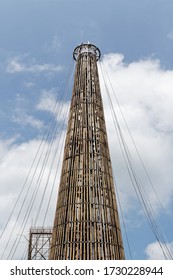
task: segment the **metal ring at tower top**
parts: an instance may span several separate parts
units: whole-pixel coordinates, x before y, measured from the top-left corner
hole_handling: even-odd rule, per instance
[[[101,56],[101,51],[100,53],[99,47],[98,49],[95,45],[88,43],[82,43],[82,44],[78,46],[74,49],[73,56],[74,60],[78,61],[77,60],[79,55],[84,53],[84,54],[86,53],[87,54],[91,53],[95,55],[96,57],[97,62],[99,60]]]

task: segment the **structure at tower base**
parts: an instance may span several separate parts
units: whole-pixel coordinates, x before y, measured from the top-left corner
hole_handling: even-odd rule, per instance
[[[82,44],[74,49],[73,57],[76,61],[76,66],[73,90],[66,137],[58,197],[53,229],[49,259],[70,260],[99,260],[124,259],[124,252],[119,220],[116,199],[111,163],[108,145],[102,99],[100,89],[97,62],[100,58],[100,50],[94,45],[88,43]]]
[[[50,242],[52,234],[52,229],[50,228],[44,229],[46,228],[31,228],[29,234],[28,254],[28,260],[44,260],[48,259],[49,252],[50,248]]]

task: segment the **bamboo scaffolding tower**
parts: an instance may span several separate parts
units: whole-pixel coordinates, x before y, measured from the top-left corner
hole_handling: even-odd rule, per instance
[[[57,204],[54,222],[51,244],[49,259],[70,260],[99,260],[124,259],[124,252],[119,220],[113,177],[106,130],[102,99],[100,89],[97,62],[100,58],[100,50],[94,45],[89,43],[82,44],[75,48],[73,57],[76,61],[76,66],[73,90],[66,137],[63,162],[60,181]]]

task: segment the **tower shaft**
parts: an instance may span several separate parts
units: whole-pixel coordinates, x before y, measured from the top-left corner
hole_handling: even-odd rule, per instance
[[[100,56],[100,52],[94,45],[88,44],[83,44],[75,49],[73,57],[77,60],[73,91],[69,116],[67,133],[66,137],[63,162],[58,197],[53,230],[51,249],[49,258],[52,259],[81,260],[104,259],[124,259],[124,253],[119,221],[110,157],[101,95],[98,75],[97,62]]]

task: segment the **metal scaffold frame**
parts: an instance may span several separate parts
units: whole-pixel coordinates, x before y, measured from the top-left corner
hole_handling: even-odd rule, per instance
[[[50,228],[31,228],[29,233],[29,237],[28,256],[28,260],[44,260],[48,259],[49,252],[50,248],[50,241],[52,234],[52,229]]]

